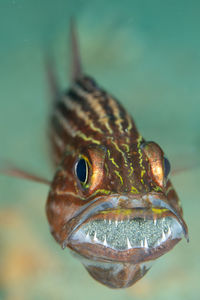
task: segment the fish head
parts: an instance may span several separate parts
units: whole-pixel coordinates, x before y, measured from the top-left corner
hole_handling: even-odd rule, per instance
[[[46,207],[47,215],[53,236],[63,248],[68,247],[82,262],[89,272],[95,279],[112,288],[128,287],[145,275],[149,268],[151,262],[170,250],[184,237],[188,238],[187,227],[182,216],[182,210],[178,198],[168,177],[170,166],[161,148],[155,142],[146,142],[139,137],[137,143],[119,148],[120,143],[116,143],[114,151],[113,141],[102,146],[93,144],[81,149],[77,152],[71,151],[66,152],[52,182]]]

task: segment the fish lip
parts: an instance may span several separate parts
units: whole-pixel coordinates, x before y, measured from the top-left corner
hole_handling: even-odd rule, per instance
[[[110,251],[109,255],[105,254],[105,249],[101,246],[98,246],[98,248],[102,247],[100,248],[101,252],[98,251],[98,253],[93,251],[93,246],[92,244],[87,248],[77,247],[74,246],[69,244],[68,246],[72,251],[74,253],[78,254],[80,258],[84,258],[93,261],[103,262],[110,263],[124,263],[139,264],[147,262],[151,262],[155,260],[171,250],[181,239],[174,239],[165,242],[165,246],[161,246],[156,248],[148,249],[147,250],[142,248],[135,248],[128,250],[120,251],[112,250],[112,256]]]
[[[62,247],[63,249],[67,246],[76,252],[88,258],[91,258],[91,255],[87,256],[87,252],[82,254],[80,245],[74,247],[72,240],[73,240],[73,234],[81,228],[81,225],[88,220],[95,214],[101,214],[102,211],[114,209],[118,208],[122,209],[132,209],[136,208],[143,209],[150,209],[154,208],[167,209],[173,216],[178,222],[181,226],[186,239],[188,239],[188,235],[187,226],[184,221],[182,217],[166,202],[167,200],[164,196],[156,193],[150,193],[152,194],[136,195],[132,196],[128,195],[124,195],[114,194],[107,196],[103,196],[99,197],[88,203],[78,211],[74,217],[67,223],[63,230],[65,231],[65,238],[62,243]],[[137,249],[133,248],[131,250],[134,257],[134,262],[139,262],[135,260],[139,257],[139,252],[142,253],[143,261],[148,258],[154,259],[169,251],[181,238],[178,238],[165,242],[165,249],[159,252],[157,248],[152,248],[151,251],[153,253],[148,253],[148,256],[146,250],[143,251],[142,248]],[[127,261],[126,252],[128,251],[123,251],[125,255],[123,257],[119,257],[119,261]],[[107,257],[99,257],[105,261],[112,261],[114,260]],[[163,252],[160,254],[158,253]]]

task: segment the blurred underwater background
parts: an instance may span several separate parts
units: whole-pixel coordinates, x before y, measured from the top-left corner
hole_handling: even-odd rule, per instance
[[[189,245],[183,239],[173,250],[156,261],[146,276],[132,287],[124,290],[111,290],[94,281],[79,262],[67,250],[63,251],[51,236],[44,209],[49,187],[35,183],[0,175],[0,299],[11,300],[95,299],[124,300],[168,300],[198,300],[200,296],[200,203],[199,199],[200,185],[200,46],[200,1],[172,0],[165,1],[153,0],[111,1],[85,0],[0,0],[0,162],[8,161],[24,169],[41,175],[51,179],[53,175],[46,132],[49,108],[48,87],[44,64],[45,52],[51,52],[55,58],[57,74],[63,90],[69,85],[69,45],[68,34],[70,17],[75,16],[79,35],[82,60],[86,73],[92,76],[106,89],[117,97],[129,111],[133,117],[139,130],[146,139],[156,141],[165,151],[174,169],[187,168],[171,179],[181,200],[184,212],[184,217],[188,225],[190,238]]]

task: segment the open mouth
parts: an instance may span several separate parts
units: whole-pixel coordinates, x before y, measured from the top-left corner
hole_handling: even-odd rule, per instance
[[[135,248],[155,248],[160,246],[164,243],[169,239],[181,238],[183,231],[181,226],[175,218],[171,217],[162,218],[153,220],[146,220],[141,218],[129,219],[120,221],[116,220],[106,219],[100,219],[94,220],[87,222],[81,226],[79,230],[76,231],[72,237],[73,240],[81,241],[87,243],[96,244],[111,248],[114,250],[121,251],[127,250]]]
[[[112,197],[109,201],[101,200],[92,204],[74,218],[68,226],[68,238],[63,242],[64,248],[67,244],[73,250],[83,256],[95,260],[139,263],[155,259],[171,249],[179,242],[183,235],[187,236],[187,227],[181,217],[163,201],[155,197],[151,199],[152,203],[147,207],[145,202],[136,199],[129,202],[129,198]],[[128,208],[120,207],[125,199]],[[158,205],[153,206],[153,201]]]

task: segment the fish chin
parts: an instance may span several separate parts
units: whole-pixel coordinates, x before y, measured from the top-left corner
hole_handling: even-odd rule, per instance
[[[112,262],[105,262],[93,260],[88,259],[80,255],[73,251],[72,252],[73,255],[80,260],[80,261],[84,266],[92,277],[99,282],[111,288],[126,288],[132,285],[144,276],[151,267],[152,263],[153,262],[149,262],[141,264],[124,263]]]

